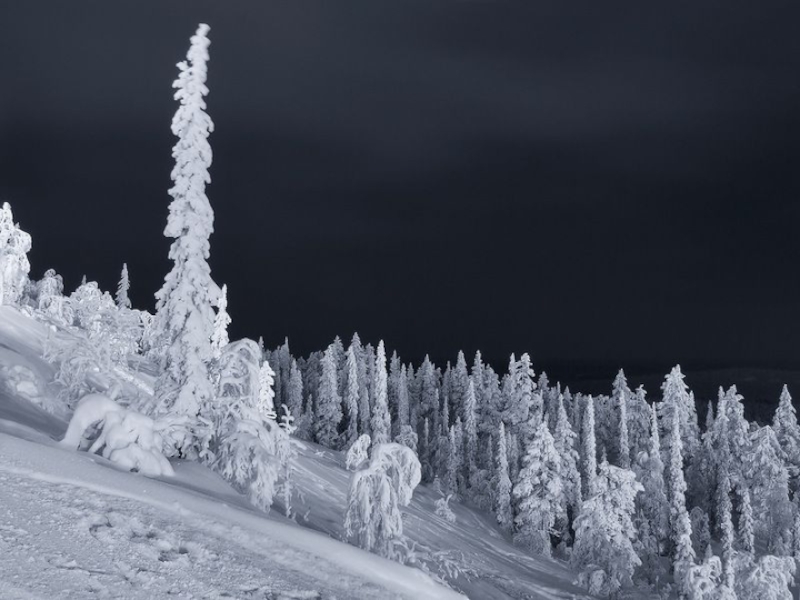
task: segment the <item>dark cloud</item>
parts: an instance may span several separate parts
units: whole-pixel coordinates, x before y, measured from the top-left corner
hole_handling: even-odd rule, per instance
[[[197,21],[211,24],[210,111],[218,129],[211,137],[215,155],[209,194],[217,216],[212,262],[215,279],[229,284],[235,335],[265,336],[272,345],[288,335],[299,352],[324,346],[335,334],[382,338],[410,359],[480,348],[494,361],[528,349],[537,360],[682,361],[798,364],[800,286],[796,271],[800,145],[800,39],[795,32],[800,10],[794,2],[671,3],[666,6],[433,0],[394,2],[44,2],[28,0],[0,7],[0,76],[0,193],[34,237],[33,263],[36,274],[53,265],[74,285],[84,272],[111,288],[122,261],[130,263],[136,301],[148,305],[166,270],[168,241],[161,236],[169,200],[171,83]]]

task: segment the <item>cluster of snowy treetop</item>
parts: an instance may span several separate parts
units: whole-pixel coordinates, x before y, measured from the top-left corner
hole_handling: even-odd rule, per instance
[[[28,280],[30,237],[15,225],[8,204],[0,211],[0,299],[53,326],[45,354],[57,368],[58,401],[47,409],[75,416],[65,442],[79,445],[93,422],[103,426],[91,446],[135,469],[169,473],[161,454],[199,460],[215,469],[265,510],[281,488],[289,512],[291,435],[347,453],[347,467],[353,470],[344,530],[361,547],[402,560],[402,513],[419,481],[439,487],[443,495],[436,512],[449,520],[451,496],[494,514],[500,527],[531,552],[570,560],[583,584],[594,593],[613,597],[631,586],[648,586],[661,594],[696,599],[788,599],[800,550],[800,428],[788,391],[784,388],[772,425],[747,422],[737,389],[721,390],[716,403],[710,402],[703,429],[698,422],[695,400],[677,366],[665,377],[660,401],[648,403],[643,387],[631,391],[621,370],[606,397],[574,394],[535,372],[528,355],[512,356],[506,373],[498,373],[477,354],[469,367],[463,353],[443,370],[427,359],[415,367],[354,336],[346,349],[340,339],[305,358],[293,358],[287,342],[272,352],[252,340],[228,340],[227,290],[213,282],[207,262],[214,215],[205,193],[212,153],[207,140],[213,124],[205,111],[208,26],[200,25],[174,87],[180,105],[171,128],[178,139],[166,237],[175,238],[169,253],[174,265],[158,294],[155,315],[131,308],[127,268],[114,298],[89,281],[65,296],[61,277],[49,270],[40,281]]]

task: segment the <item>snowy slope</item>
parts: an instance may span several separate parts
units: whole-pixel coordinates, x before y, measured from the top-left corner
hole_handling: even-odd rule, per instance
[[[421,572],[364,552],[340,541],[348,477],[341,454],[303,443],[295,465],[297,493],[294,500],[299,525],[281,516],[279,505],[268,516],[253,509],[217,475],[195,463],[175,463],[176,478],[157,480],[122,471],[100,457],[64,450],[55,444],[66,428],[66,421],[37,407],[52,401],[57,391],[50,383],[53,370],[40,358],[48,328],[8,308],[0,308],[0,598],[202,598],[309,598],[342,599],[375,598],[442,599],[462,597]],[[433,514],[437,492],[420,486],[408,511],[406,531],[424,566],[473,599],[583,597],[570,583],[572,576],[559,562],[529,558],[512,546],[486,515],[452,503],[458,522],[451,525]],[[8,386],[9,375],[22,372],[31,380]],[[145,389],[151,382],[146,375],[137,374],[138,384]]]

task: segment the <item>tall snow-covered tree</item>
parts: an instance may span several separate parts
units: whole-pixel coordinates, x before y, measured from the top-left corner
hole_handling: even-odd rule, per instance
[[[212,155],[207,139],[214,126],[205,109],[209,26],[201,24],[192,38],[186,61],[178,64],[180,74],[174,85],[179,106],[172,123],[172,131],[179,139],[173,150],[175,166],[172,172],[173,187],[169,191],[173,198],[164,235],[175,239],[169,253],[173,266],[156,298],[157,308],[155,329],[160,340],[155,348],[161,360],[161,372],[155,386],[153,412],[157,415],[169,413],[186,417],[188,425],[184,434],[176,439],[177,452],[185,456],[207,456],[209,439],[208,420],[201,418],[201,414],[209,412],[215,396],[208,365],[213,355],[210,341],[215,316],[213,307],[221,291],[211,278],[208,260],[210,253],[209,238],[213,230],[213,212],[205,192]]]
[[[682,468],[692,459],[699,444],[699,430],[696,410],[693,399],[689,392],[679,365],[676,365],[666,377],[662,387],[662,400],[658,405],[658,411],[663,437],[663,455],[667,459],[671,456],[672,434],[674,423],[678,423],[682,448],[681,456],[683,461]],[[671,471],[672,465],[671,461],[666,459],[666,475],[668,480],[672,479]]]
[[[381,340],[378,345],[375,361],[374,378],[374,402],[371,421],[372,439],[375,444],[383,444],[390,442],[390,430],[391,426],[388,403],[388,383],[386,367],[386,358],[383,340]]]
[[[659,431],[655,404],[651,410],[651,433],[649,451],[641,452],[637,458],[636,469],[638,479],[642,483],[644,492],[638,496],[638,503],[644,518],[648,524],[648,530],[655,538],[659,548],[663,548],[669,537],[669,507],[665,493],[664,470],[661,454]]]
[[[575,541],[570,562],[579,573],[579,580],[591,593],[614,597],[622,587],[631,585],[633,572],[641,562],[634,549],[632,542],[637,536],[632,520],[636,496],[642,489],[633,472],[609,465],[607,461],[602,461],[595,483],[596,494],[585,501],[575,524]]]
[[[120,281],[119,282],[115,298],[117,306],[122,309],[131,309],[131,302],[129,298],[130,282],[127,263],[124,263],[122,268]]]
[[[739,483],[736,488],[738,499],[738,533],[737,537],[738,547],[742,552],[752,554],[755,552],[755,531],[750,491],[744,484]]]
[[[397,379],[396,392],[396,406],[397,412],[396,427],[398,435],[402,432],[404,428],[409,426],[411,417],[409,398],[409,388],[407,370],[406,366],[402,365]]]
[[[217,304],[217,311],[213,326],[213,331],[211,337],[212,352],[215,359],[218,359],[222,352],[222,350],[230,341],[228,330],[231,320],[227,310],[228,301],[227,298],[227,286],[223,284]]]
[[[6,202],[0,208],[0,305],[18,304],[27,283],[30,266],[27,255],[31,248],[31,236],[20,229],[18,225],[14,223],[10,205]]]
[[[787,458],[790,474],[794,478],[795,482],[800,474],[800,426],[798,422],[796,411],[793,405],[791,396],[786,385],[784,385],[780,394],[779,404],[774,416],[772,427],[780,445]],[[795,491],[798,487],[795,483],[794,487]]]
[[[504,423],[500,420],[498,435],[498,446],[496,470],[496,480],[494,488],[495,494],[493,505],[497,521],[501,528],[509,532],[513,525],[513,514],[511,501],[512,487],[509,471],[509,466],[507,454],[507,438]]]
[[[628,399],[631,391],[623,389],[619,393],[617,400],[618,404],[619,418],[619,436],[618,463],[621,468],[626,469],[630,469],[630,452],[628,422]],[[624,379],[624,373],[620,369],[620,373]]]
[[[569,533],[569,518],[574,519],[579,512],[582,500],[580,471],[578,467],[579,457],[576,447],[578,436],[573,432],[564,406],[563,397],[559,396],[557,408],[557,413],[554,437],[554,445],[560,460],[560,470],[565,508],[568,512],[566,518],[562,520],[561,537],[563,541]]]
[[[752,450],[748,453],[744,470],[752,498],[753,513],[755,517],[755,531],[759,538],[766,542],[768,552],[777,555],[785,555],[789,553],[791,544],[790,533],[792,525],[792,508],[789,489],[789,475],[785,465],[786,457],[781,448],[774,432],[770,426],[763,426],[752,434]]]
[[[590,497],[595,494],[594,483],[597,471],[597,454],[595,432],[595,424],[594,401],[591,395],[588,398],[583,421],[584,470],[586,485],[586,497]]]
[[[358,439],[359,411],[359,393],[360,395],[359,383],[358,362],[354,346],[351,344],[346,353],[346,371],[345,396],[344,401],[346,409],[346,428],[344,436],[344,445],[349,448]]]
[[[464,480],[471,486],[476,485],[478,474],[478,442],[477,419],[477,399],[473,380],[469,380],[463,406],[464,422],[464,458],[463,462],[465,470]]]
[[[546,423],[541,420],[537,429],[528,443],[523,461],[523,467],[519,474],[517,482],[513,489],[513,495],[517,503],[516,530],[515,541],[536,554],[551,556],[551,546],[550,535],[559,533],[554,530],[555,522],[562,517],[564,510],[564,494],[561,476],[561,462],[556,450],[553,438]]]
[[[695,555],[691,539],[692,532],[691,523],[685,502],[686,485],[684,477],[682,452],[681,423],[680,419],[672,419],[672,429],[670,443],[670,520],[671,538],[673,546],[672,558],[676,584],[680,598],[686,598],[689,592],[688,585],[688,571],[695,563]]]
[[[342,418],[341,401],[339,394],[336,359],[334,347],[332,343],[326,350],[321,362],[322,372],[316,405],[316,416],[314,424],[314,429],[317,442],[329,448],[338,448],[338,428]]]
[[[308,419],[303,414],[303,384],[302,375],[295,359],[292,359],[290,366],[289,377],[288,381],[285,386],[286,390],[286,405],[290,413],[294,418],[294,422],[296,429],[296,434],[303,439],[308,439],[309,429]]]

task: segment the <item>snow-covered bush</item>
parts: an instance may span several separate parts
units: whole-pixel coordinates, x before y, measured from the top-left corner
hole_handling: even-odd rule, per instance
[[[36,283],[35,288],[35,299],[34,306],[38,314],[60,325],[70,325],[73,320],[71,308],[63,294],[64,286],[62,277],[52,269],[48,269],[44,274],[43,278]]]
[[[94,427],[99,428],[99,435],[92,441],[89,451],[93,453],[101,452],[102,456],[123,467],[153,477],[174,475],[173,469],[163,454],[163,440],[160,424],[147,416],[125,409],[106,396],[99,394],[90,394],[81,399],[77,406],[61,444],[66,447],[74,449],[80,448],[87,440],[86,433]]]
[[[399,444],[377,444],[373,449],[369,465],[352,474],[348,496],[348,506],[344,525],[346,536],[362,548],[388,558],[399,559],[400,555],[394,546],[402,540],[403,526],[400,507],[410,504],[413,493],[421,478],[420,464],[415,454],[408,448]]]
[[[4,203],[0,209],[0,305],[18,304],[27,283],[30,266],[27,255],[31,248],[31,236],[20,229],[18,225],[14,223],[11,208],[8,203]]]
[[[452,497],[452,493],[446,496],[446,497],[438,499],[435,504],[435,514],[440,517],[451,523],[456,523],[456,516],[449,507],[449,503]]]
[[[371,445],[371,437],[367,434],[362,434],[349,449],[346,455],[346,469],[353,471],[360,469],[369,459],[369,449]]]

